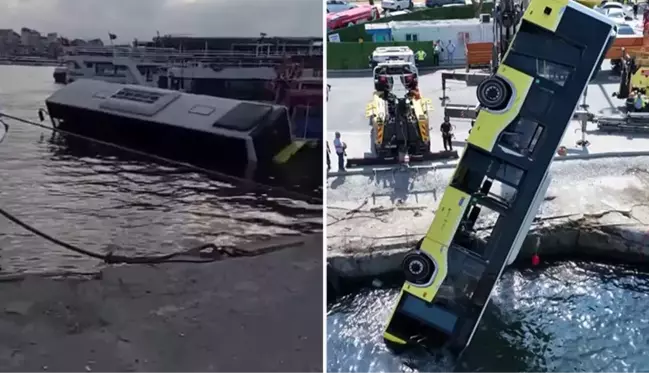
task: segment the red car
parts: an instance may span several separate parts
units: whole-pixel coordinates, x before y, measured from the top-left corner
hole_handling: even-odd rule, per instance
[[[354,5],[349,9],[334,13],[327,13],[327,27],[329,31],[362,23],[369,21],[375,20],[379,18],[379,11],[375,6],[367,5]]]

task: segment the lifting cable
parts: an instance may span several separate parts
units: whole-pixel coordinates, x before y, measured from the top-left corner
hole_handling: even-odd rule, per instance
[[[31,226],[7,211],[0,207],[0,215],[26,230],[58,246],[85,256],[100,260],[107,264],[150,264],[173,263],[207,263],[217,261],[225,258],[240,257],[250,257],[260,255],[290,247],[298,246],[303,244],[302,240],[290,242],[269,243],[256,250],[248,250],[229,245],[202,244],[191,248],[164,255],[152,256],[124,256],[111,253],[102,254],[87,250],[60,240]],[[75,137],[130,153],[167,163],[184,167],[219,177],[233,183],[241,182],[243,179],[211,170],[144,152],[62,130],[0,112],[0,128],[4,133],[0,132],[0,145],[7,136],[10,126],[1,119],[6,118],[37,127]],[[272,187],[261,183],[253,182],[255,186],[265,190],[278,192],[285,197],[313,201],[318,199],[280,187]],[[38,114],[42,117],[45,110],[40,109]],[[197,259],[191,259],[186,256],[200,257]]]

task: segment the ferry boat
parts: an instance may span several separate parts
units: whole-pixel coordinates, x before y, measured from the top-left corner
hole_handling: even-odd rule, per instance
[[[61,58],[61,62],[64,67],[66,75],[65,83],[69,83],[79,79],[91,79],[123,84],[135,84],[156,87],[158,80],[158,75],[165,74],[168,64],[164,60],[152,58],[157,51],[146,50],[142,51],[132,48],[115,47],[109,48],[101,47],[93,48],[71,48],[66,50],[66,54]],[[57,81],[57,73],[55,69],[55,81]],[[58,70],[62,73],[63,69]]]
[[[300,138],[316,140],[322,139],[323,128],[322,101],[323,84],[322,80],[322,43],[296,44],[275,44],[259,42],[233,46],[233,50],[213,50],[183,51],[170,48],[116,47],[72,48],[65,52],[66,83],[81,79],[91,79],[123,84],[133,84],[217,97],[285,105],[289,110],[294,126],[294,135]]]

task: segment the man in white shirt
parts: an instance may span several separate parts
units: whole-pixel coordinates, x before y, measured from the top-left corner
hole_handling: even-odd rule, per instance
[[[453,63],[453,55],[456,49],[456,47],[452,41],[453,40],[449,40],[447,45],[446,48],[448,55],[448,61],[449,63]]]
[[[335,138],[333,142],[335,151],[338,157],[338,171],[343,172],[347,170],[345,170],[344,161],[345,152],[346,148],[346,144],[341,140],[341,136],[340,132],[336,132],[335,134]]]

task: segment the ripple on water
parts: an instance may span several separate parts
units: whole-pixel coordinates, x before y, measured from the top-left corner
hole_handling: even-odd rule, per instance
[[[128,158],[95,146],[85,146],[72,152],[65,142],[48,131],[10,121],[11,128],[5,140],[0,146],[0,206],[44,232],[73,244],[97,251],[105,250],[110,244],[125,248],[123,254],[157,254],[166,253],[201,242],[228,242],[266,237],[289,233],[307,232],[322,226],[322,207],[301,202],[254,193],[203,175],[138,159]],[[0,270],[4,272],[27,271],[49,271],[59,269],[87,270],[96,266],[97,261],[59,249],[0,218]],[[9,114],[38,121],[36,110],[44,105],[44,100],[59,87],[53,83],[52,68],[0,66],[0,110]]]
[[[397,293],[396,289],[378,289],[368,290],[330,306],[327,322],[327,365],[329,371],[490,371],[646,371],[649,366],[649,315],[646,311],[649,307],[649,276],[633,269],[596,264],[569,262],[543,269],[511,270],[504,274],[493,294],[492,300],[476,334],[462,361],[455,362],[451,357],[441,353],[435,355],[420,351],[411,352],[403,356],[395,356],[384,347],[381,334]]]

